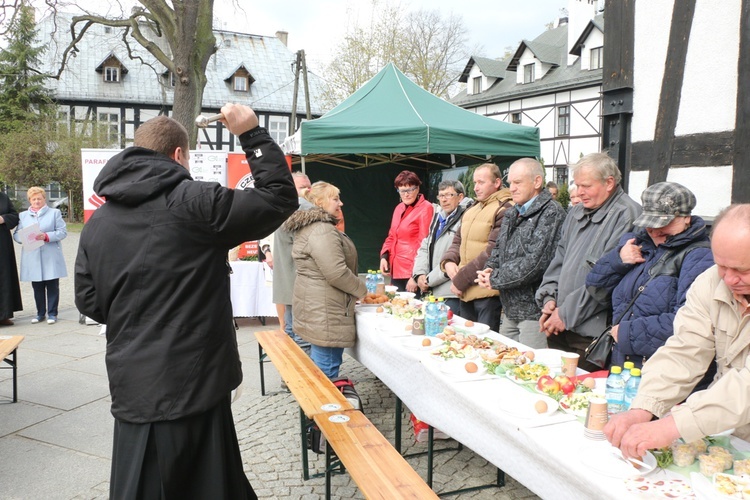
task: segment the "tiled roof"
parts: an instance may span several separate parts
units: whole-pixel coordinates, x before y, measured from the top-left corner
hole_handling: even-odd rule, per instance
[[[602,81],[602,70],[581,70],[581,64],[580,57],[573,65],[567,66],[567,24],[546,31],[531,41],[523,41],[514,55],[507,58],[497,64],[508,68],[504,79],[498,80],[487,90],[478,94],[467,94],[466,89],[450,99],[453,104],[463,107],[470,107],[502,102],[510,99],[524,97],[528,95],[537,95],[559,89],[566,89],[594,85]],[[517,60],[526,47],[532,50],[537,58],[548,63],[553,63],[553,67],[541,78],[530,83],[522,84],[516,83],[516,72],[509,69],[513,60]]]
[[[58,80],[49,80],[49,84],[59,100],[74,101],[95,101],[101,103],[168,106],[172,104],[174,91],[164,76],[166,68],[132,39],[130,45],[134,55],[142,58],[146,64],[131,59],[121,37],[121,30],[94,24],[78,44],[78,51]],[[261,112],[290,113],[293,99],[295,54],[276,37],[255,35],[215,30],[217,52],[211,57],[206,70],[207,81],[203,98],[203,109],[218,109],[227,102],[246,104]],[[53,38],[53,19],[43,19],[38,25],[38,42],[49,46],[44,55],[44,71],[55,74],[70,35],[68,22],[58,14],[58,32]],[[129,70],[120,83],[105,83],[96,69],[110,53],[127,65]],[[324,80],[308,70],[308,82],[311,98],[311,109],[314,116],[323,114],[321,98],[324,88]],[[234,92],[231,80],[224,80],[242,65],[255,79],[248,92]],[[300,77],[297,107],[297,113],[305,111],[304,86]],[[160,39],[159,46],[167,45]]]

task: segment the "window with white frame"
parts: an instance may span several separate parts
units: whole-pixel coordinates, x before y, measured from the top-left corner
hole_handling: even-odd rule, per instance
[[[524,83],[530,83],[534,82],[535,78],[535,65],[536,64],[532,63],[531,64],[527,64],[523,66],[524,72]]]
[[[521,124],[521,112],[515,112],[511,113],[511,123],[516,124]]]
[[[98,115],[98,120],[100,127],[100,129],[105,135],[106,140],[111,143],[115,143],[119,142],[119,115],[115,113],[99,112]]]
[[[104,82],[112,83],[116,83],[120,81],[120,68],[112,66],[105,66],[103,74]]]
[[[590,50],[590,70],[602,69],[603,65],[602,57],[603,53],[603,47],[598,47]]]
[[[234,90],[236,91],[247,92],[248,88],[248,80],[247,76],[235,75],[233,79],[234,81]]]
[[[479,76],[473,78],[473,94],[478,94],[482,92],[482,78],[483,77]]]
[[[566,136],[570,135],[570,106],[558,106],[558,136]]]
[[[268,131],[271,136],[280,146],[288,135],[289,123],[289,118],[284,116],[270,116],[268,126]]]

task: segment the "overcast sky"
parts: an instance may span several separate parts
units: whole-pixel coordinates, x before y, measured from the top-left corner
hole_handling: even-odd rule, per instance
[[[309,67],[316,69],[329,62],[334,48],[343,40],[347,27],[368,19],[372,8],[371,0],[215,0],[214,7],[215,16],[219,21],[214,28],[253,34],[272,36],[280,30],[289,32],[288,43],[291,50],[305,49]],[[545,30],[545,25],[560,17],[561,9],[567,6],[569,0],[473,0],[464,2],[453,0],[379,0],[400,5],[403,11],[436,10],[445,18],[453,14],[461,17],[467,30],[469,48],[480,47],[474,54],[493,58],[502,57],[509,45],[514,50],[522,39],[534,38]],[[73,5],[78,5],[102,15],[119,13],[121,4],[127,13],[136,0],[61,0]],[[31,0],[36,7],[43,5],[43,0]]]
[[[283,30],[289,33],[289,47],[295,51],[304,48],[310,65],[329,61],[331,53],[343,38],[348,24],[353,25],[357,19],[366,18],[371,10],[370,0],[321,0],[251,1],[243,0],[239,3],[243,6],[240,10],[233,6],[238,0],[215,0],[215,14],[225,24],[219,28],[261,35],[274,35],[276,31]],[[510,45],[514,50],[521,40],[534,38],[545,30],[545,25],[560,17],[561,8],[567,7],[568,0],[475,0],[462,2],[454,0],[401,0],[403,11],[426,10],[438,10],[444,18],[453,14],[461,16],[468,31],[469,47],[482,46],[481,55],[494,58],[501,57]]]

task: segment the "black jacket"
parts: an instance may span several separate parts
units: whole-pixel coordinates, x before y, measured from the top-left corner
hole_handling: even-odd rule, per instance
[[[491,286],[499,291],[504,314],[513,321],[538,320],[541,315],[541,310],[534,298],[537,289],[549,264],[554,256],[566,212],[558,203],[553,200],[549,191],[544,188],[529,207],[522,217],[516,208],[507,210],[494,248],[486,266],[493,269],[490,279]]]
[[[282,152],[263,128],[257,128],[239,136],[255,180],[255,189],[237,190],[225,188],[216,183],[193,181],[185,167],[163,155],[144,148],[130,147],[111,159],[96,179],[93,190],[108,201],[95,212],[82,231],[75,269],[75,301],[79,312],[107,325],[107,348],[106,361],[112,399],[112,414],[119,420],[136,423],[172,420],[201,413],[213,407],[242,381],[242,373],[233,321],[227,251],[244,241],[261,239],[275,230],[298,206],[296,190]]]

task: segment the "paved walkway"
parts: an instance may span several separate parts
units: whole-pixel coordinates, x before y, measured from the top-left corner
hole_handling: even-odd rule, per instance
[[[113,419],[109,412],[110,400],[104,360],[105,338],[99,335],[99,327],[79,324],[77,311],[73,305],[72,277],[61,280],[60,321],[54,325],[29,323],[35,314],[30,284],[22,282],[25,310],[16,314],[16,326],[0,328],[0,335],[26,335],[19,349],[18,404],[0,404],[0,499],[107,499],[108,495]],[[253,332],[278,326],[275,319],[269,319],[267,326],[262,326],[257,319],[240,318],[238,336],[245,375],[243,395],[233,406],[246,474],[261,498],[296,499],[318,499],[324,496],[324,478],[302,481],[298,433],[298,407],[290,393],[279,391],[279,377],[272,365],[266,365],[267,396],[260,396],[258,349]],[[471,451],[465,449],[436,455],[434,481],[436,492],[494,481],[496,469]],[[347,356],[341,372],[355,379],[367,415],[392,443],[395,400],[389,390],[365,368]],[[528,490],[509,477],[507,487],[464,494],[456,498],[487,499],[516,499],[537,498]],[[347,474],[333,477],[334,498],[363,498]],[[422,451],[426,445],[414,443],[407,412],[403,417],[403,442],[407,451]],[[67,266],[72,271],[79,234],[71,233],[64,243]],[[0,370],[0,403],[12,394],[10,370]],[[421,476],[426,477],[426,457],[408,459]],[[312,465],[320,471],[323,459],[310,453]]]

